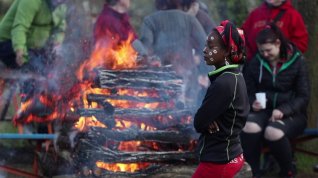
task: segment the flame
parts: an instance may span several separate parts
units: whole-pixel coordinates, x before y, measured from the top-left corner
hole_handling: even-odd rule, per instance
[[[158,108],[160,104],[159,102],[149,103],[136,102],[132,101],[122,100],[117,100],[107,99],[107,101],[113,105],[115,107],[119,108],[123,108],[127,109],[128,108],[137,108],[141,109],[145,108],[150,109],[154,109]]]
[[[110,42],[106,42],[101,40],[97,42],[89,60],[87,60],[82,64],[77,72],[77,76],[79,80],[83,81],[85,77],[87,71],[94,71],[94,69],[98,67],[102,67],[108,69],[116,69],[135,68],[137,67],[137,63],[136,61],[137,57],[137,53],[132,46],[131,43],[134,38],[133,39],[133,34],[129,34],[128,40],[120,42],[120,44],[115,44],[117,40],[114,40]]]
[[[60,96],[50,96],[47,94],[42,94],[34,97],[24,102],[22,102],[20,107],[13,119],[15,124],[18,122],[30,123],[33,122],[47,122],[52,121],[58,119],[63,119],[65,115],[66,112],[61,111],[60,112],[56,106],[56,101],[60,100]],[[32,108],[37,107],[34,105],[39,105],[37,104],[41,104],[43,108],[43,113],[39,112],[40,113],[32,113]],[[47,111],[46,110],[51,112],[48,113],[44,113]],[[26,117],[25,114],[29,114]],[[26,118],[21,118],[21,117],[25,117]]]
[[[118,44],[116,43],[120,40],[116,39],[107,41],[99,40],[96,44],[94,49],[89,59],[82,64],[77,71],[77,77],[80,81],[84,81],[80,85],[81,91],[78,95],[78,98],[82,96],[82,102],[85,108],[97,108],[98,104],[93,102],[89,102],[87,98],[88,94],[99,94],[110,95],[111,91],[106,89],[92,88],[92,82],[96,74],[87,72],[95,71],[93,70],[100,67],[110,69],[136,68],[137,64],[136,61],[137,53],[131,45],[134,35],[130,33],[126,41],[122,41]],[[86,130],[92,123],[93,127],[98,121],[94,118],[84,118],[82,116],[74,126],[80,130]],[[106,127],[104,124],[98,123],[97,126]]]
[[[119,143],[118,150],[123,151],[139,151],[138,149],[142,142],[140,141],[123,141]]]
[[[107,126],[100,122],[93,116],[94,117],[80,117],[79,121],[77,122],[76,123],[74,127],[81,131],[85,131],[90,127],[98,127],[107,128]]]
[[[32,100],[28,100],[25,102],[21,103],[21,106],[18,112],[19,113],[26,111],[28,107],[29,108],[31,106],[32,102]]]
[[[122,95],[134,96],[143,97],[153,97],[158,98],[160,97],[158,92],[154,90],[145,90],[141,91],[129,89],[119,89],[117,93],[117,94]]]
[[[124,129],[131,128],[133,126],[134,126],[140,130],[147,131],[153,131],[158,130],[154,127],[149,126],[144,123],[137,123],[137,124],[130,121],[124,120],[115,119],[116,124],[115,127],[122,130]]]
[[[150,163],[132,163],[128,164],[118,163],[111,164],[102,162],[103,161],[97,161],[96,164],[97,167],[111,171],[116,172],[131,172],[131,173],[135,172],[139,170],[145,169],[151,165]]]

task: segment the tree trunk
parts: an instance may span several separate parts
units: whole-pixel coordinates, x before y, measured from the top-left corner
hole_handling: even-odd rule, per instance
[[[308,49],[305,55],[307,59],[310,74],[311,90],[311,98],[309,107],[308,112],[308,127],[318,127],[317,119],[318,109],[317,110],[318,102],[318,72],[317,74],[318,62],[317,60],[318,56],[317,50],[318,44],[318,26],[317,22],[318,14],[318,1],[314,0],[293,0],[293,2],[295,6],[299,11],[302,15],[306,25],[307,25],[307,29],[309,34],[309,40]]]

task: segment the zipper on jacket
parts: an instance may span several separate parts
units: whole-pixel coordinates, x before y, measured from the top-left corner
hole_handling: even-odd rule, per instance
[[[277,99],[278,93],[276,92],[274,93],[273,102],[273,108],[276,108],[277,103],[276,105],[277,102]]]
[[[203,136],[203,144],[200,150],[199,155],[199,162],[201,159],[201,155],[205,145],[205,138],[207,137]]]

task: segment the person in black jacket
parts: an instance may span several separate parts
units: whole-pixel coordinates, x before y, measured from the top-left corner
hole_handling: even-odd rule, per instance
[[[200,107],[197,111],[194,118],[194,126],[197,132],[201,134],[199,140],[199,155],[200,163],[192,178],[216,178],[220,177],[227,178],[232,178],[242,168],[244,161],[242,149],[239,136],[241,131],[245,124],[247,116],[249,112],[249,105],[245,82],[243,76],[240,72],[239,66],[244,60],[244,50],[245,44],[243,31],[236,28],[234,24],[228,21],[223,21],[220,26],[215,27],[208,36],[204,50],[204,58],[207,65],[215,65],[215,70],[209,73],[209,78],[211,83],[208,89],[204,99]]]
[[[292,163],[292,150],[289,140],[301,134],[306,127],[307,116],[306,112],[310,96],[310,91],[308,72],[304,58],[300,51],[293,44],[288,42],[279,29],[273,23],[265,27],[258,35],[256,39],[258,48],[258,52],[254,59],[253,58],[244,72],[244,76],[246,81],[252,111],[249,115],[245,126],[242,133],[242,143],[246,160],[251,166],[254,177],[260,177],[260,156],[263,138],[265,138],[265,142],[269,147],[272,154],[276,159],[281,169],[280,175],[284,177],[295,177],[295,168]],[[260,102],[254,97],[257,92],[264,92],[266,96],[266,106],[262,108]]]

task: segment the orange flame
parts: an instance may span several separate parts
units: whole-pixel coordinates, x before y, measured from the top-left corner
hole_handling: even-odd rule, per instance
[[[49,95],[43,94],[32,98],[32,99],[27,100],[26,102],[22,102],[20,107],[15,117],[14,118],[14,122],[19,122],[20,116],[28,112],[28,110],[29,110],[33,108],[36,102],[40,102],[42,104],[45,109],[49,109],[51,113],[48,113],[50,114],[43,116],[39,116],[35,114],[43,114],[41,113],[31,113],[21,120],[25,123],[36,122],[47,122],[52,121],[56,119],[60,119],[64,118],[65,113],[57,110],[56,104],[55,101],[57,101],[61,98],[58,96],[53,96],[49,97]]]
[[[88,131],[86,130],[90,127],[99,127],[106,128],[108,127],[99,121],[93,116],[94,117],[80,117],[79,121],[77,122],[76,123],[74,127],[81,131]]]
[[[127,40],[114,47],[113,48],[114,44],[110,43],[106,43],[102,41],[97,42],[93,52],[92,53],[90,59],[86,61],[82,64],[77,72],[77,77],[82,81],[87,71],[93,71],[96,67],[101,67],[109,69],[117,69],[132,68],[136,68],[137,64],[136,62],[137,54],[137,53],[131,45],[131,43],[133,39],[133,34],[129,34],[129,36]],[[116,41],[115,39],[114,42]]]
[[[131,172],[131,173],[135,172],[139,170],[145,169],[151,165],[150,163],[132,163],[128,164],[118,163],[111,164],[102,162],[101,161],[97,161],[96,164],[97,167],[111,171],[116,172]]]
[[[89,79],[93,78],[95,74],[91,74],[87,74],[87,72],[92,72],[95,68],[102,67],[108,69],[114,69],[135,68],[137,65],[136,60],[137,56],[137,52],[133,48],[131,45],[133,38],[133,34],[129,34],[128,40],[122,42],[119,44],[113,44],[117,42],[117,40],[115,40],[105,43],[105,41],[98,41],[91,55],[89,60],[85,61],[79,68],[77,72],[77,76],[79,80],[84,81],[81,85],[81,91],[79,95],[83,97],[82,100],[84,108],[94,108],[98,107],[97,103],[89,103],[87,99],[88,94],[94,93],[95,94],[103,94],[108,95],[112,92],[106,89],[92,88],[91,86],[93,82],[85,81],[86,77]],[[91,124],[95,125],[98,121],[94,118],[80,118],[75,127],[81,130],[85,130]],[[99,123],[97,126],[107,127],[103,124]],[[87,75],[92,75],[88,77]]]

